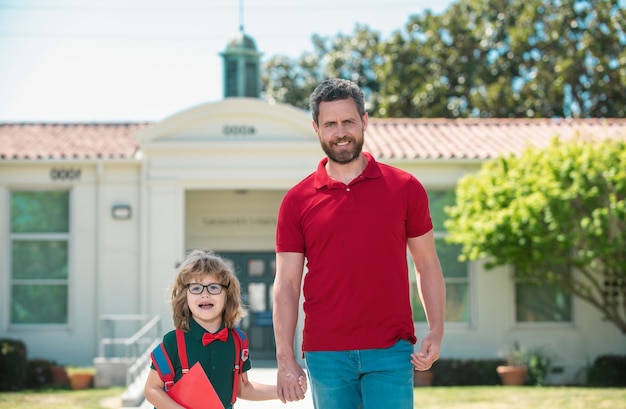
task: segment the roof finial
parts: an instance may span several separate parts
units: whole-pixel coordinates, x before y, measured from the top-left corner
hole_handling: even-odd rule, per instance
[[[243,0],[240,0],[239,15],[240,24],[239,25],[239,29],[242,34],[244,33],[243,13],[244,9]]]

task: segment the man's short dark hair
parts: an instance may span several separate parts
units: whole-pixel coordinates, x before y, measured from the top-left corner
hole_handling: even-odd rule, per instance
[[[321,83],[313,92],[310,97],[309,104],[314,122],[318,124],[319,108],[320,102],[326,102],[349,99],[353,99],[360,117],[365,116],[364,97],[362,90],[354,83],[348,80],[342,79],[328,79]]]

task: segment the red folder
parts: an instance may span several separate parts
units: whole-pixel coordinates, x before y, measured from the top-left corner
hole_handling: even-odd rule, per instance
[[[176,402],[188,409],[225,409],[216,392],[201,366],[197,361],[189,371],[189,372],[181,377],[167,393]]]

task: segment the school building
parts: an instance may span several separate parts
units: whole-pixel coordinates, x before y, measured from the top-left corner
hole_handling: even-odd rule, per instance
[[[250,335],[252,359],[273,359],[275,350],[271,317],[273,280],[275,269],[274,237],[277,212],[282,197],[290,187],[315,170],[323,154],[312,128],[310,113],[284,104],[271,104],[259,98],[259,54],[252,39],[243,34],[228,44],[224,54],[224,100],[187,108],[155,123],[0,123],[0,338],[20,339],[27,345],[29,358],[51,359],[65,365],[92,365],[95,359],[108,357],[137,358],[150,346],[140,342],[146,335],[155,340],[172,327],[166,296],[176,265],[190,248],[212,249],[232,263],[240,279],[250,313],[240,325]],[[529,143],[544,147],[555,134],[568,139],[579,133],[601,136],[626,137],[626,119],[371,119],[365,137],[365,149],[381,161],[415,174],[429,192],[438,248],[447,285],[446,331],[441,358],[495,358],[518,342],[523,348],[548,347],[559,370],[550,374],[549,383],[573,383],[583,368],[601,354],[626,354],[626,338],[592,306],[548,287],[539,293],[517,291],[511,268],[484,269],[481,262],[463,263],[457,261],[458,247],[445,243],[444,206],[453,203],[453,191],[460,178],[479,169],[481,164],[503,153],[520,153]],[[427,331],[419,305],[415,307],[416,334],[420,339]]]

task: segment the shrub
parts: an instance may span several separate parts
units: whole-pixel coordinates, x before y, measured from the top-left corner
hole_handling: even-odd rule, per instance
[[[500,385],[500,380],[496,371],[496,367],[505,363],[502,359],[497,359],[467,360],[463,359],[440,359],[433,364],[432,370],[434,373],[433,382],[433,386],[456,386],[479,385]]]
[[[14,391],[23,389],[25,384],[27,361],[26,357],[27,351],[25,344],[21,340],[7,339],[0,339],[0,391]]]
[[[552,353],[549,349],[540,347],[533,349],[528,352],[528,365],[529,369],[530,383],[537,386],[544,386],[546,378],[552,366],[553,360]]]
[[[27,361],[27,366],[25,384],[28,389],[38,389],[52,384],[53,382],[52,367],[55,366],[55,362],[42,359],[35,359]]]
[[[588,386],[611,387],[626,387],[626,356],[612,355],[603,355],[596,358],[588,373]]]

